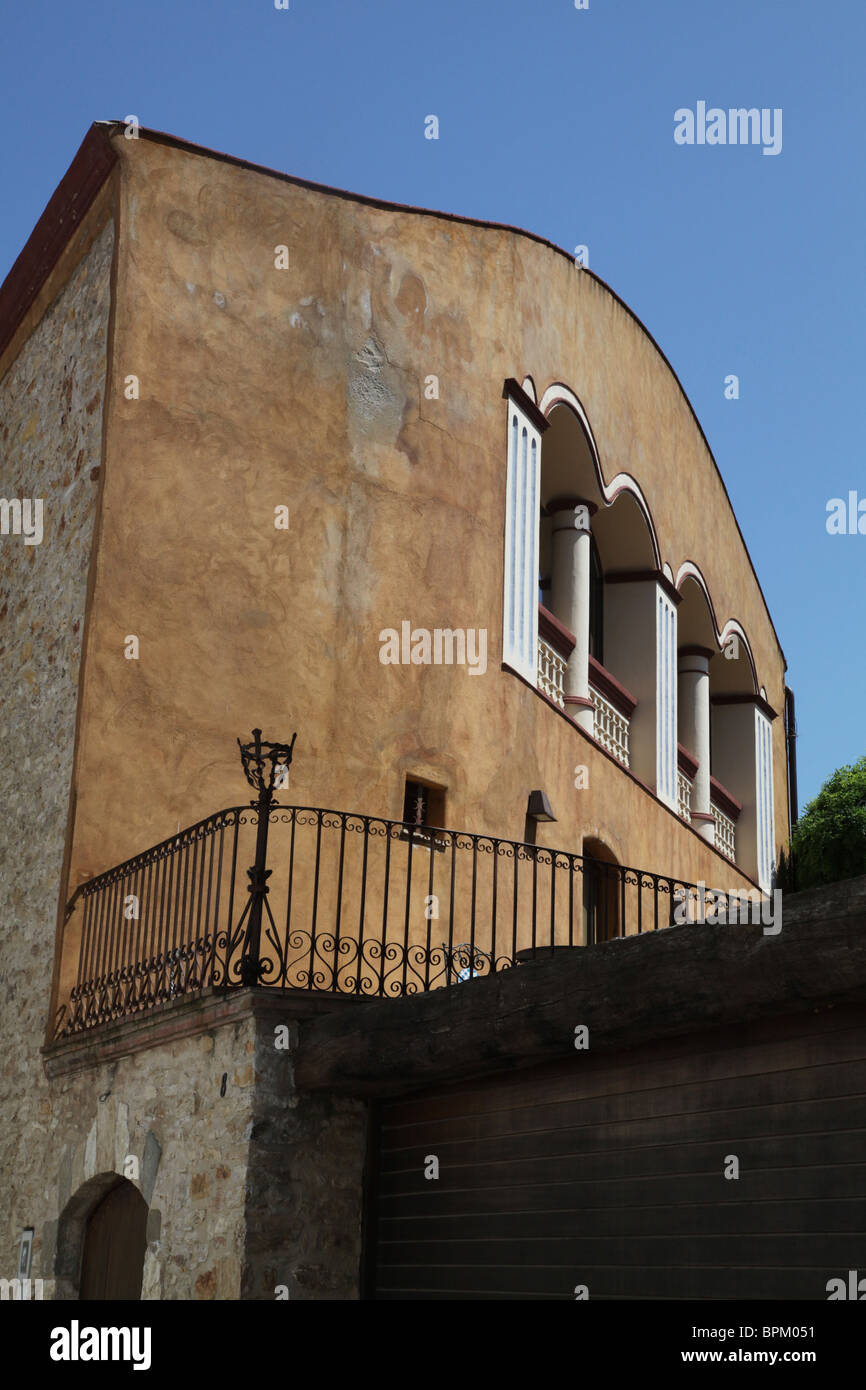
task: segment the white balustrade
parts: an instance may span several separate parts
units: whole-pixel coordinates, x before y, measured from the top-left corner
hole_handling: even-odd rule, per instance
[[[678,779],[677,783],[678,797],[678,815],[689,823],[691,819],[691,807],[692,781],[678,768]]]
[[[735,862],[736,836],[736,827],[735,822],[713,803],[710,807],[715,825],[715,847],[732,862]]]
[[[594,737],[603,747],[625,766],[629,767],[629,720],[611,705],[594,687],[590,686],[590,695],[594,711]]]
[[[564,691],[564,678],[567,662],[539,635],[538,639],[537,668],[537,688],[561,708],[565,710]]]

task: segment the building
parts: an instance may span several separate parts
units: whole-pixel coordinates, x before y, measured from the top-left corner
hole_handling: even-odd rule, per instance
[[[322,1229],[358,1233],[363,1102],[354,1096],[311,1097],[297,1110],[298,1134],[329,1155],[316,1194],[304,1188],[303,1223],[275,1152],[256,1138],[304,1018],[468,982],[551,955],[695,921],[709,889],[767,900],[791,818],[784,657],[715,461],[673,370],[644,328],[608,287],[543,239],[510,228],[410,209],[305,183],[139,128],[93,125],[0,293],[0,436],[3,452],[2,592],[7,836],[3,847],[5,996],[17,1033],[4,1065],[3,1171],[12,1177],[1,1239],[8,1263],[30,1242],[34,1272],[57,1297],[94,1297],[122,1286],[152,1297],[352,1296],[352,1279],[331,1283],[319,1256]],[[255,726],[290,748],[274,749],[269,773],[283,812],[263,805],[270,843],[262,847],[233,741]],[[253,1198],[287,1202],[280,1256]]]

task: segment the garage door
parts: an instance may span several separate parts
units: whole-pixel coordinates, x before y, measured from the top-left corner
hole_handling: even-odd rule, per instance
[[[863,1011],[832,1011],[601,1056],[573,1049],[562,1062],[413,1095],[379,1107],[371,1195],[368,1296],[384,1299],[574,1299],[585,1288],[590,1299],[827,1299],[826,1281],[866,1267],[866,1020]]]

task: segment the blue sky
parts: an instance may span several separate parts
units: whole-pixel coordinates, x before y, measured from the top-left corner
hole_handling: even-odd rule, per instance
[[[136,114],[142,124],[303,177],[384,198],[515,224],[569,248],[586,243],[592,268],[627,302],[657,340],[683,383],[718,461],[785,651],[798,707],[801,805],[836,767],[865,753],[866,645],[858,603],[866,574],[866,535],[827,535],[827,501],[855,490],[866,500],[861,411],[864,375],[866,177],[864,173],[866,10],[861,0],[737,0],[709,5],[689,0],[592,0],[583,12],[562,0],[290,0],[289,11],[277,11],[272,0],[152,0],[148,3],[15,4],[1,0],[0,118],[5,136],[0,154],[0,279],[5,276],[92,121]],[[701,101],[720,107],[782,108],[783,143],[775,157],[754,146],[677,146],[673,112]],[[438,142],[423,139],[423,118],[434,112],[441,122]],[[724,399],[726,374],[740,378],[740,399]]]

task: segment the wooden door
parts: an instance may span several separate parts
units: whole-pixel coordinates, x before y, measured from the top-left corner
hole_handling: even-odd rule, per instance
[[[124,1180],[109,1191],[92,1213],[88,1221],[85,1236],[80,1294],[80,1300],[136,1300],[140,1298],[146,1238],[147,1205],[138,1190],[128,1181]]]

